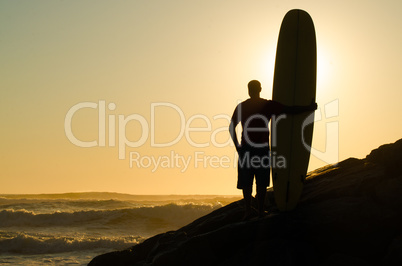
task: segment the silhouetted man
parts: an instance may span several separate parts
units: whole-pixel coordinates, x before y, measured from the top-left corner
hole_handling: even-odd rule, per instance
[[[245,203],[245,214],[244,219],[249,219],[252,215],[251,206],[252,190],[254,175],[256,180],[258,208],[259,216],[264,217],[264,205],[266,190],[269,185],[270,179],[270,158],[269,131],[268,127],[271,116],[283,114],[294,114],[317,109],[317,104],[313,102],[308,106],[294,106],[290,107],[283,105],[278,102],[260,98],[261,86],[260,81],[253,80],[248,83],[249,99],[237,105],[232,116],[229,128],[230,134],[239,156],[238,165],[238,177],[237,188],[242,190]],[[241,139],[241,145],[238,141],[235,128],[240,121],[243,129]]]

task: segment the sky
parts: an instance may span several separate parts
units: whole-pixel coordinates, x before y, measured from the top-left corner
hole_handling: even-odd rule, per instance
[[[33,1],[3,0],[0,4],[0,194],[102,191],[136,194],[202,194],[241,195],[236,188],[237,175],[235,151],[227,131],[228,121],[238,103],[248,98],[247,83],[254,78],[262,82],[262,98],[271,99],[277,38],[282,20],[287,11],[297,8],[306,10],[314,21],[317,40],[317,109],[309,171],[350,157],[363,158],[373,149],[383,144],[394,142],[402,137],[400,83],[402,55],[402,32],[401,1],[253,1],[217,0],[189,1],[140,0],[128,1]]]

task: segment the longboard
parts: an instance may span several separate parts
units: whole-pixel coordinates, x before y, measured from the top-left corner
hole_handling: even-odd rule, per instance
[[[273,89],[273,100],[288,106],[308,106],[315,99],[316,91],[316,39],[313,21],[308,13],[302,10],[295,9],[288,12],[283,19],[279,34],[276,55]],[[307,171],[310,155],[310,150],[313,132],[314,111],[295,115],[286,115],[286,118],[278,118],[271,124],[271,148],[272,156],[284,158],[284,165],[273,166],[272,173],[275,200],[279,211],[289,211],[296,207],[302,192],[303,184]]]

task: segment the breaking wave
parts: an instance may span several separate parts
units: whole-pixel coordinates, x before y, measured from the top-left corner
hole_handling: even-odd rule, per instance
[[[35,227],[50,226],[70,226],[96,224],[101,224],[105,225],[112,224],[131,224],[141,222],[150,222],[162,224],[165,223],[180,226],[190,222],[204,215],[221,206],[218,204],[205,204],[201,205],[193,204],[188,204],[180,205],[171,203],[166,205],[146,207],[128,208],[109,210],[94,210],[67,212],[55,211],[51,213],[38,213],[23,209],[16,210],[12,209],[8,209],[0,211],[0,227],[23,226]]]
[[[80,251],[103,248],[108,249],[124,249],[137,244],[143,239],[140,237],[121,237],[117,238],[97,237],[99,238],[91,237],[77,237],[55,236],[39,234],[16,233],[4,232],[0,232],[0,253],[36,254],[59,253],[65,252]]]

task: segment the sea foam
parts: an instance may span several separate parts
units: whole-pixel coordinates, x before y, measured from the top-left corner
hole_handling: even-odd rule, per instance
[[[121,237],[117,238],[97,237],[89,237],[78,236],[74,237],[58,236],[39,234],[30,234],[18,232],[19,233],[4,232],[0,232],[0,253],[36,254],[59,253],[64,252],[79,251],[103,248],[112,249],[124,249],[139,243],[143,239],[140,237]]]

